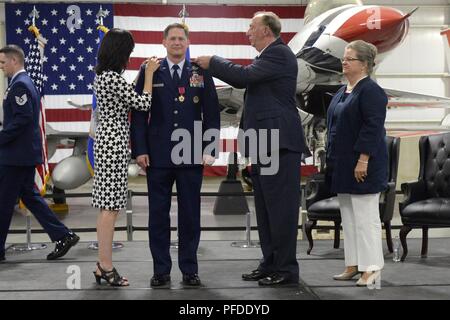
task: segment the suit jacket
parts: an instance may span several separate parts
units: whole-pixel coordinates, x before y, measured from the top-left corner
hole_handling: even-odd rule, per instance
[[[331,177],[331,192],[336,193],[366,194],[384,191],[387,186],[388,172],[388,156],[385,141],[385,134],[384,124],[386,115],[387,97],[382,88],[368,76],[360,81],[346,99],[342,102],[345,90],[345,86],[340,89],[333,98],[328,109],[327,120],[328,133],[333,125],[333,115],[339,103],[340,112],[337,118],[335,138],[329,136],[327,144],[328,159],[333,159]],[[361,152],[370,156],[368,167],[368,174],[364,182],[358,183],[354,177],[354,171]]]
[[[298,68],[296,58],[289,47],[284,44],[279,37],[263,51],[261,55],[248,66],[241,66],[217,56],[213,56],[210,62],[210,68],[211,74],[237,88],[246,88],[243,115],[241,121],[242,130],[255,129],[279,130],[279,149],[285,149],[302,153],[309,153],[305,143],[301,122],[296,105],[296,88]],[[248,147],[243,152],[248,157]],[[269,146],[269,150],[275,150],[274,146]]]
[[[213,80],[209,73],[186,60],[184,64],[178,88],[174,86],[167,61],[165,58],[155,73],[153,79],[152,104],[150,112],[132,111],[131,134],[132,151],[134,157],[144,154],[148,154],[150,158],[150,166],[165,168],[181,165],[186,166],[201,165],[203,149],[212,142],[208,141],[202,142],[203,133],[209,129],[220,130],[220,113],[218,99]],[[171,157],[172,149],[179,143],[171,141],[172,132],[177,129],[186,129],[192,138],[189,158],[191,159],[190,163],[174,164]],[[136,91],[141,94],[144,84],[145,74],[142,66],[136,86]],[[183,95],[185,101],[180,101],[180,88],[186,91]],[[201,125],[194,134],[194,122]],[[213,139],[215,146],[219,147],[219,139]],[[200,146],[195,150],[194,145]],[[216,156],[215,152],[210,154]]]
[[[0,133],[0,165],[23,166],[32,166],[42,163],[43,159],[42,154],[42,143],[39,126],[40,108],[40,96],[31,79],[26,72],[20,72],[9,85],[4,97],[3,104],[4,121],[3,122],[3,129]]]

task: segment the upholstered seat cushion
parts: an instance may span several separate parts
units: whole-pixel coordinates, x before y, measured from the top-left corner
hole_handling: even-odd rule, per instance
[[[308,208],[308,218],[312,220],[340,220],[340,214],[338,198],[336,197],[332,197],[327,199],[321,200],[314,203]]]
[[[414,202],[408,205],[403,209],[402,214],[402,222],[405,224],[423,224],[432,226],[433,225],[450,225],[450,198],[430,198],[430,199]]]

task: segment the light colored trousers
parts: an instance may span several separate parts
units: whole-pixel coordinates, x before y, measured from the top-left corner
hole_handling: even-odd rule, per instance
[[[384,265],[384,259],[382,245],[382,240],[381,225],[379,209],[379,203],[380,193],[375,194],[338,194],[344,237],[345,266],[358,266],[358,271],[372,271],[381,270]]]

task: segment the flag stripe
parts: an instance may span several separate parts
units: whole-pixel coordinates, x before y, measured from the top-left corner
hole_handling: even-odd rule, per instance
[[[210,18],[241,18],[243,17],[251,19],[256,11],[271,11],[276,13],[281,18],[294,18],[303,17],[305,12],[306,6],[264,6],[220,5],[190,5],[185,8],[191,18],[205,17]],[[153,16],[154,17],[174,17],[179,19],[179,13],[182,9],[182,5],[156,5],[134,4],[114,4],[114,12],[116,16],[141,17]]]
[[[228,59],[244,59],[253,58],[257,55],[257,51],[253,47],[246,45],[236,45],[232,46],[228,45],[190,45],[189,48],[191,56],[194,57],[200,55],[212,55],[216,54],[227,58]],[[131,56],[132,57],[146,57],[150,56],[165,57],[166,55],[166,49],[160,44],[137,44]]]
[[[249,45],[249,40],[247,35],[243,32],[205,32],[190,32],[189,37],[191,45],[207,44],[210,45]],[[139,43],[143,44],[148,43],[153,43],[161,45],[163,37],[163,31],[151,31],[131,30],[135,43]],[[296,32],[287,32],[281,34],[281,37],[286,44],[295,36]]]
[[[78,121],[90,121],[91,117],[91,111],[89,110],[69,109],[47,109],[46,112],[47,122],[55,122]]]
[[[200,32],[204,31],[209,32],[246,32],[248,29],[252,19],[243,19],[235,18],[231,19],[225,18],[218,19],[204,18],[198,18],[190,19],[185,20],[188,25],[190,32]],[[135,17],[114,16],[114,26],[120,28],[129,30],[150,31],[163,31],[167,25],[177,22],[180,22],[180,18],[174,18],[168,17],[164,18],[148,17],[141,17],[138,19]],[[282,28],[282,32],[298,32],[303,25],[303,19],[296,18],[298,19],[281,19]]]

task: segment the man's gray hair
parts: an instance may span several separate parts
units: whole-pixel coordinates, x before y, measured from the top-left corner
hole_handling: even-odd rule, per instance
[[[280,19],[275,13],[267,11],[259,11],[254,14],[254,18],[256,16],[261,16],[262,18],[262,22],[264,25],[269,27],[269,28],[272,32],[275,38],[279,38],[281,31],[281,23]]]

